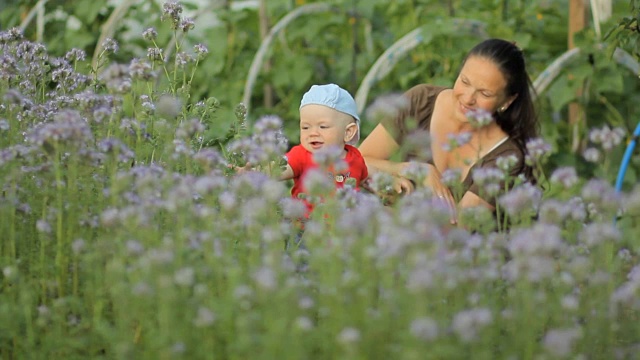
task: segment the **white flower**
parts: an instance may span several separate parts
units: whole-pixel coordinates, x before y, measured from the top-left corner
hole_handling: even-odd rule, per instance
[[[556,329],[548,331],[543,340],[543,344],[546,350],[552,354],[559,357],[565,357],[571,353],[575,340],[581,337],[582,333],[580,328],[574,328],[570,329]]]
[[[254,280],[259,287],[265,290],[274,290],[277,286],[277,281],[276,274],[273,269],[265,266],[256,271],[253,276]]]
[[[438,325],[435,320],[428,317],[422,317],[414,320],[410,325],[410,333],[417,338],[421,340],[428,341],[434,340],[438,335]]]
[[[195,318],[193,322],[195,326],[200,328],[204,327],[208,327],[214,323],[216,319],[216,315],[209,309],[205,307],[199,307],[196,318]]]
[[[301,317],[296,318],[295,323],[296,327],[301,330],[306,331],[310,331],[313,327],[313,322],[308,317],[304,316],[299,316]]]
[[[468,342],[472,341],[476,338],[478,333],[481,328],[491,323],[492,321],[492,315],[490,310],[485,308],[477,308],[475,309],[465,310],[456,314],[453,320],[452,327],[453,330],[463,341]]]
[[[351,327],[345,327],[339,334],[337,340],[341,343],[346,345],[358,342],[360,340],[361,336],[360,332],[358,329]]]
[[[174,275],[174,280],[177,285],[185,286],[189,286],[193,284],[195,279],[195,272],[193,268],[189,267],[184,267],[186,268],[179,269]]]

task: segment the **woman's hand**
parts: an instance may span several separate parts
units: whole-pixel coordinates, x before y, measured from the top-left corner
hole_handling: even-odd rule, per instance
[[[426,178],[423,184],[426,187],[430,188],[434,196],[448,206],[450,213],[450,222],[453,224],[457,223],[457,205],[455,200],[451,192],[447,186],[443,183],[441,179],[441,175],[434,165],[428,164],[429,170]]]

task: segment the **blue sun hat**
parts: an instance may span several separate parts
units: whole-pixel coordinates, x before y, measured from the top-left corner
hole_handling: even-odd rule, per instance
[[[358,115],[356,102],[349,92],[335,84],[327,84],[323,85],[314,85],[303,95],[299,109],[307,105],[322,105],[333,109],[351,116],[356,120],[356,124],[358,128],[355,136],[349,142],[349,144],[354,145],[359,141],[360,129],[360,118]]]

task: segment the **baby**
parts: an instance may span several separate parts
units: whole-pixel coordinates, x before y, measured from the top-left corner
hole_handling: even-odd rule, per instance
[[[291,193],[294,198],[305,191],[303,184],[304,177],[308,170],[317,167],[313,159],[313,154],[326,147],[333,146],[343,149],[343,157],[348,166],[345,171],[330,173],[337,188],[343,187],[346,181],[351,178],[355,179],[355,185],[357,190],[368,176],[367,167],[363,158],[358,149],[348,143],[357,142],[359,135],[359,118],[355,101],[347,91],[334,84],[326,85],[314,85],[303,96],[300,106],[300,144],[292,148],[286,155],[287,165],[280,177],[283,180],[293,179],[294,184]]]

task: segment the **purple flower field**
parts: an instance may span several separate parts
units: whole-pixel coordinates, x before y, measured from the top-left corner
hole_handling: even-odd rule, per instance
[[[291,199],[288,183],[277,180],[278,163],[288,146],[279,117],[265,115],[250,125],[244,105],[237,104],[233,128],[215,145],[204,139],[220,105],[215,98],[192,99],[188,87],[208,49],[202,44],[186,50],[178,40],[173,57],[166,60],[152,28],[139,35],[150,46],[146,57],[116,64],[109,58],[120,46],[108,38],[95,68],[84,72],[85,53],[73,48],[63,57],[52,57],[43,45],[25,40],[18,29],[0,32],[0,358],[85,359],[592,359],[633,359],[640,350],[640,244],[640,187],[618,193],[606,179],[581,177],[574,167],[562,167],[548,174],[544,189],[515,181],[513,189],[500,189],[506,173],[498,169],[473,174],[488,194],[498,194],[499,226],[487,209],[469,209],[460,214],[467,227],[451,227],[448,210],[423,188],[389,203],[377,195],[347,186],[315,207],[328,218],[313,218],[306,224],[302,244],[298,246],[295,219],[305,214],[305,207]],[[607,154],[626,139],[623,129],[606,127],[591,130],[589,160],[608,170]],[[191,31],[195,23],[182,15],[180,4],[170,1],[164,7],[163,18],[176,33]],[[528,144],[529,162],[541,166],[553,149],[541,138]],[[315,201],[334,185],[324,176],[309,178],[310,200]],[[376,175],[371,186],[383,195],[389,188],[391,179]],[[412,139],[418,154],[425,153],[426,134],[418,134]],[[266,171],[234,172],[234,167],[248,161]],[[418,163],[405,175],[420,180],[426,172]],[[321,161],[335,165],[336,158],[329,153]],[[451,139],[451,146],[459,146],[466,139]],[[513,159],[501,159],[505,170]]]

